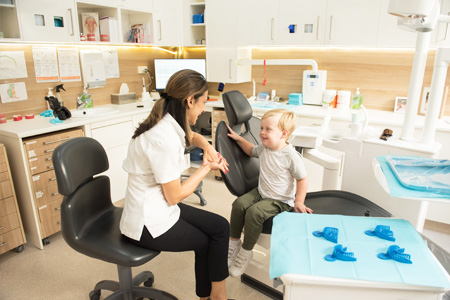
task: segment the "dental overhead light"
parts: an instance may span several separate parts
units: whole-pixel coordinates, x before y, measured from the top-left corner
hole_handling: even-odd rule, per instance
[[[415,52],[408,92],[408,104],[406,110],[401,136],[401,140],[412,140],[414,132],[415,124],[419,103],[419,99],[422,88],[424,74],[428,52],[431,34],[438,22],[450,23],[450,16],[440,15],[440,5],[438,0],[390,0],[388,10],[389,13],[398,17],[398,26],[403,29],[417,32],[417,36]],[[430,93],[425,120],[422,142],[426,144],[433,144],[439,111],[442,102],[442,98],[449,61],[449,55],[444,55],[450,48],[442,48],[438,47],[434,68]]]

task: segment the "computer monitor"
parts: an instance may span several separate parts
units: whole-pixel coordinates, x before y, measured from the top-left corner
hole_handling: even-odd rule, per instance
[[[174,73],[180,70],[187,69],[191,69],[196,71],[202,74],[206,79],[206,63],[205,59],[154,59],[155,71],[155,75],[156,91],[162,91],[164,90],[169,79]]]

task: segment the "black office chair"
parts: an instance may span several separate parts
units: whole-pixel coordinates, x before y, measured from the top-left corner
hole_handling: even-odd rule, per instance
[[[119,223],[123,209],[113,205],[110,196],[110,179],[104,175],[95,176],[109,169],[108,158],[101,144],[92,138],[82,137],[72,139],[62,144],[55,149],[52,159],[56,175],[59,193],[65,196],[61,205],[61,230],[64,239],[73,249],[85,255],[117,265],[119,281],[104,280],[97,283],[93,291],[89,295],[91,300],[99,300],[102,289],[113,291],[105,300],[146,298],[153,299],[168,300],[177,298],[166,292],[151,288],[154,280],[153,274],[148,271],[143,272],[133,278],[131,268],[142,265],[157,256],[160,252],[150,250],[132,245],[120,234]],[[146,287],[138,287],[142,282]]]
[[[221,155],[227,159],[229,171],[227,174],[222,173],[222,177],[229,191],[234,195],[238,197],[248,192],[257,187],[258,183],[259,165],[258,159],[246,155],[235,141],[227,136],[228,132],[225,122],[221,121],[217,126],[215,144],[217,150]],[[338,190],[323,191],[306,193],[305,204],[312,209],[317,214],[335,214],[357,216],[390,217],[390,213],[367,199],[355,194],[349,192]],[[248,141],[256,145],[260,144],[259,134],[260,128],[260,120],[252,115],[252,108],[245,96],[238,91],[230,91],[222,95],[224,106],[230,127]],[[282,299],[279,293],[255,280],[245,272],[240,280],[251,286],[277,299]],[[264,222],[262,234],[258,243],[268,248],[267,242],[263,239],[265,234],[271,234],[273,217]]]

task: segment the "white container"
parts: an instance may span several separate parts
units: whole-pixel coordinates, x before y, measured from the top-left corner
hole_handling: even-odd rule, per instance
[[[337,90],[324,90],[323,93],[322,102],[322,106],[327,107],[328,107],[334,104],[333,101],[334,101],[337,94]]]
[[[338,95],[336,108],[343,109],[349,109],[350,105],[351,97],[351,91],[338,91]]]

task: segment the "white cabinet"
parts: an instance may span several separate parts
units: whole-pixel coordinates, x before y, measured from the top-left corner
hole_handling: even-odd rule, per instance
[[[75,5],[73,1],[69,0],[51,1],[53,0],[42,0],[38,1],[32,0],[20,0],[20,11],[19,15],[22,29],[23,39],[27,41],[41,41],[64,42],[75,42],[79,40],[77,25]]]
[[[12,4],[0,4],[0,32],[4,33],[0,37],[0,41],[6,41],[14,39],[20,39],[21,37],[20,28],[19,24],[18,9],[16,5],[16,1],[14,0]]]
[[[182,0],[155,0],[154,5],[153,28],[153,42],[155,45],[168,46],[183,46],[182,14]]]
[[[127,154],[129,141],[130,141],[134,131],[132,119],[133,118],[126,117],[109,121],[94,123],[90,124],[91,132],[91,137],[100,142],[104,148],[107,154],[109,162],[109,168],[105,173],[105,175],[109,176],[111,183],[111,198],[113,203],[124,198],[127,185],[127,173],[122,168],[122,164]]]
[[[154,7],[153,8],[154,5],[153,0],[116,0],[121,8],[129,9],[138,11],[147,12],[152,12]]]
[[[205,21],[202,23],[194,23],[193,19],[195,15],[203,15],[205,20],[205,11],[206,5],[204,1],[200,2],[195,0],[184,0],[183,15],[183,30],[184,46],[194,46],[205,45],[206,41],[206,25]]]
[[[273,45],[278,44],[278,32],[280,19],[279,16],[279,8],[280,0],[247,0],[245,1],[241,1],[237,4],[238,18],[238,28],[237,32],[238,38],[238,45]],[[224,15],[228,17],[228,14]]]
[[[213,82],[236,83],[247,82],[251,81],[251,66],[247,65],[243,66],[238,64],[239,59],[251,59],[251,49],[243,48],[238,48],[237,39],[237,14],[236,10],[237,6],[237,0],[227,1],[216,1],[210,0],[206,2],[206,10],[205,14],[206,24],[206,42],[207,80]]]
[[[377,37],[378,24],[381,0],[368,0],[364,1],[356,0],[327,0],[327,13],[325,25],[324,44],[329,45],[373,46],[375,46]]]

